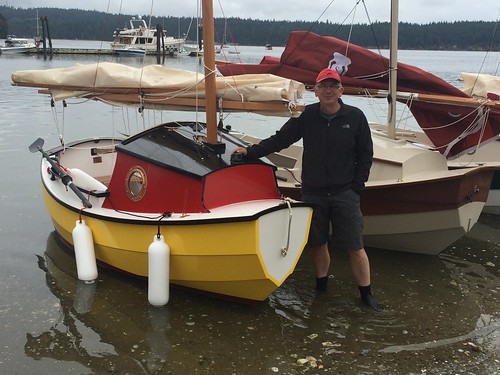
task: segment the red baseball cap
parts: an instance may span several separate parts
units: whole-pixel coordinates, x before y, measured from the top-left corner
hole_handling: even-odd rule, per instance
[[[329,79],[333,79],[339,82],[340,84],[341,80],[340,77],[336,70],[328,68],[325,68],[319,73],[316,79],[316,83],[318,83],[324,80]]]

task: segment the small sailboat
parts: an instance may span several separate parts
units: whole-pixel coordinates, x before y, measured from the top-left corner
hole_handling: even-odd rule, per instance
[[[206,123],[195,121],[172,121],[160,124],[124,138],[112,137],[88,138],[62,144],[46,151],[40,138],[30,146],[30,151],[43,153],[40,167],[44,200],[58,235],[76,250],[75,225],[84,222],[89,229],[86,239],[98,262],[133,275],[149,278],[149,283],[162,289],[169,283],[203,292],[237,300],[262,301],[275,291],[293,271],[307,242],[312,210],[310,205],[283,197],[277,186],[274,165],[265,161],[244,165],[230,156],[241,142],[217,126],[216,111],[247,111],[266,113],[282,112],[289,116],[295,111],[293,99],[299,97],[304,88],[301,83],[269,75],[256,75],[231,78],[215,77],[214,53],[205,53],[205,75],[155,65],[137,68],[111,63],[102,63],[39,71],[19,71],[12,74],[13,85],[36,87],[56,100],[76,97],[134,106],[142,111],[149,108],[184,109],[205,108]],[[211,1],[204,0],[205,51],[213,51],[213,18]],[[151,260],[151,247],[163,250],[159,263]],[[151,269],[161,263],[158,278],[153,279]]]

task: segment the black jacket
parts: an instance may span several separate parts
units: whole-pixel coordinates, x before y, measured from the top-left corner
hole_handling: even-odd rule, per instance
[[[368,179],[373,157],[373,145],[369,125],[363,112],[358,108],[345,104],[340,99],[341,107],[334,118],[329,120],[320,113],[320,103],[308,104],[304,111],[299,117],[288,120],[276,134],[247,149],[249,158],[259,158],[286,148],[302,138],[303,142],[302,188],[302,194],[316,194],[323,195],[334,194],[351,188],[360,194],[363,189],[364,184]]]

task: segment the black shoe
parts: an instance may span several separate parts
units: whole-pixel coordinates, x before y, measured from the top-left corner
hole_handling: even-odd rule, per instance
[[[323,277],[319,278],[316,278],[316,290],[322,292],[326,292],[327,290],[328,275]]]
[[[377,312],[380,312],[384,310],[384,306],[376,302],[374,297],[372,297],[374,296],[370,294],[366,296],[361,297],[364,304],[368,306],[372,309]]]

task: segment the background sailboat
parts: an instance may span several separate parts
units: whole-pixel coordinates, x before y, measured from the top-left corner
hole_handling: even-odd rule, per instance
[[[217,67],[224,76],[245,73],[270,73],[300,81],[308,85],[314,85],[317,74],[325,67],[336,69],[341,75],[345,93],[350,94],[387,97],[390,101],[388,112],[389,124],[372,124],[374,145],[374,162],[366,188],[361,197],[361,204],[365,219],[365,245],[375,247],[420,253],[437,254],[470,230],[478,218],[487,198],[494,172],[492,167],[461,168],[450,170],[445,156],[457,156],[467,152],[480,143],[497,136],[500,132],[496,103],[483,103],[474,99],[440,79],[418,68],[397,62],[397,1],[392,1],[391,59],[389,59],[333,37],[323,37],[310,32],[292,32],[285,49],[280,58],[265,57],[260,64],[243,64],[221,63]],[[395,122],[396,99],[410,98],[412,105],[420,114],[425,109],[413,105],[418,100],[429,100],[437,92],[460,109],[473,113],[479,110],[489,112],[488,116],[480,118],[481,132],[471,131],[467,118],[452,127],[436,132],[428,126],[429,136],[434,142],[446,132],[447,149],[440,147],[441,154],[435,148],[414,143],[397,136]],[[301,147],[295,146],[271,158],[280,168],[280,186],[285,193],[298,198],[300,193]],[[256,138],[240,135],[247,142],[259,142]],[[400,95],[400,90],[419,93],[418,95]],[[441,129],[443,124],[438,122],[433,127]]]

